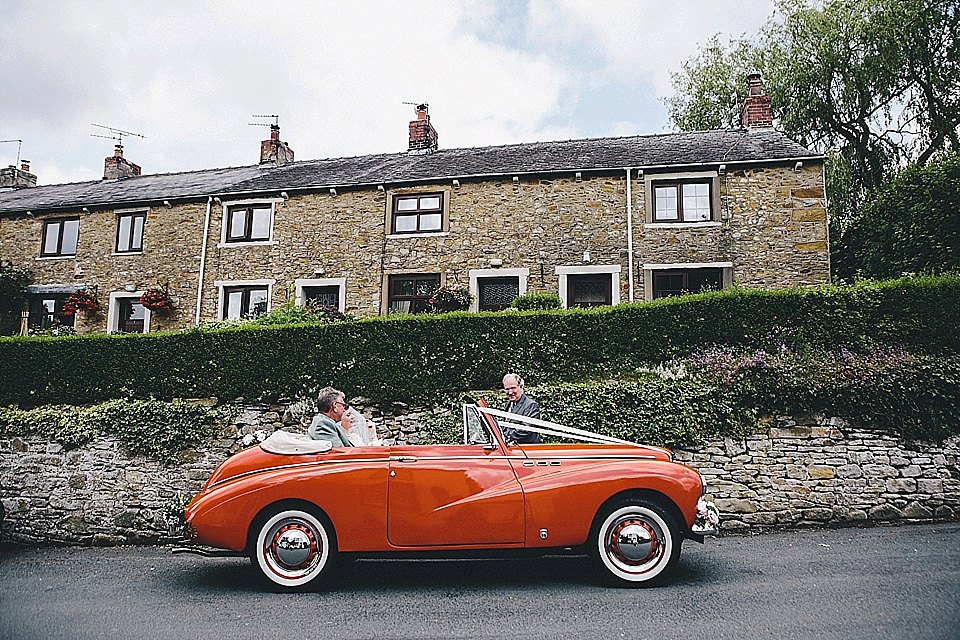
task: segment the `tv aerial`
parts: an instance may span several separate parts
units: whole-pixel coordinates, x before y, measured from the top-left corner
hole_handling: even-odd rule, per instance
[[[115,140],[117,141],[117,147],[121,149],[123,148],[122,141],[124,135],[138,137],[142,139],[146,139],[144,135],[94,123],[91,124],[93,126],[108,130],[112,135],[91,134],[92,137],[97,137]]]
[[[261,122],[253,123],[247,123],[251,126],[260,126],[271,127],[271,129],[279,129],[279,115],[275,114],[263,115],[259,115],[255,114],[250,117],[257,118],[270,118],[275,121],[272,123],[265,123]]]
[[[0,140],[0,144],[5,143],[18,143],[17,158],[16,165],[20,165],[20,157],[22,145],[23,140],[19,139],[12,139],[8,140]]]

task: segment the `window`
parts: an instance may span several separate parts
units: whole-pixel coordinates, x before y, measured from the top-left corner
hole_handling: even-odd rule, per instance
[[[117,299],[119,306],[117,316],[117,324],[116,331],[125,333],[144,333],[145,328],[146,310],[137,298],[126,297]]]
[[[50,219],[44,221],[41,256],[71,256],[76,254],[79,226],[79,218],[67,218],[63,219]]]
[[[225,241],[229,243],[264,241],[269,241],[271,234],[271,221],[273,207],[271,203],[255,203],[253,204],[233,205],[227,207]]]
[[[139,302],[143,292],[123,292],[111,292],[110,297],[108,320],[108,332],[131,333],[147,333],[150,327],[151,312]]]
[[[408,233],[439,232],[443,227],[443,193],[433,193],[431,194],[418,194],[396,195],[393,199],[392,222],[392,232],[397,234]]]
[[[388,277],[388,313],[423,313],[431,310],[429,299],[434,291],[440,286],[440,274],[418,274],[414,275],[393,275]]]
[[[303,287],[302,293],[304,304],[310,302],[316,305],[336,308],[340,308],[340,287],[336,285],[324,285],[322,286],[311,286]]]
[[[589,307],[620,304],[620,265],[578,265],[576,266],[559,266],[555,268],[555,272],[558,276],[558,292],[564,308],[579,307]]]
[[[612,304],[612,278],[610,273],[587,273],[585,274],[571,274],[567,276],[567,307],[590,307],[608,305]]]
[[[689,181],[664,183],[660,182],[653,184],[653,222],[707,222],[712,220],[711,205],[711,181]]]
[[[222,319],[229,319],[252,318],[268,312],[269,286],[257,285],[223,287]]]
[[[653,272],[653,298],[659,298],[694,293],[706,290],[718,290],[723,288],[723,268],[695,268],[693,269],[659,270]]]
[[[117,231],[115,249],[116,253],[125,253],[138,252],[142,251],[142,247],[143,231],[146,215],[145,211],[130,213],[122,213],[118,215]]]
[[[70,294],[64,293],[62,294],[43,294],[31,295],[28,303],[29,319],[28,324],[31,329],[48,329],[56,324],[63,326],[74,326],[74,315],[64,315],[62,306]]]
[[[478,295],[478,311],[498,311],[508,308],[516,297],[520,295],[520,285],[518,277],[488,277],[477,279]]]
[[[305,305],[310,301],[317,304],[335,308],[342,312],[345,310],[344,299],[346,278],[320,278],[318,279],[295,279],[296,305]]]

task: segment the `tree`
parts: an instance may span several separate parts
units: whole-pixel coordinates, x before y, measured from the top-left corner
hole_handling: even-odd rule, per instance
[[[912,164],[877,191],[864,207],[862,214],[852,221],[841,240],[840,261],[834,265],[838,275],[845,278],[861,276],[880,278],[898,277],[905,272],[937,274],[948,271],[960,271],[960,150],[924,165]]]
[[[31,280],[30,272],[19,268],[9,261],[0,263],[0,335],[9,335],[17,333],[20,328],[20,315],[28,298],[27,288]]]
[[[960,28],[960,10],[955,0],[830,0],[813,6],[809,0],[779,0],[776,13],[756,37],[734,39],[724,44],[716,37],[672,77],[677,94],[666,101],[674,125],[683,130],[739,126],[739,112],[748,72],[761,71],[771,97],[777,126],[790,137],[816,151],[828,154],[827,187],[831,202],[832,232],[836,238],[856,215],[868,195],[909,160],[921,166],[938,152],[960,148],[960,49],[955,38]]]

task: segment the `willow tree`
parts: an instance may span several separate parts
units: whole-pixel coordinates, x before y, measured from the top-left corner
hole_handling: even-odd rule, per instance
[[[666,100],[673,125],[682,130],[737,126],[748,72],[762,72],[766,91],[772,98],[775,125],[792,139],[829,156],[826,173],[834,240],[858,214],[865,199],[908,162],[923,165],[941,151],[960,148],[960,49],[955,38],[960,29],[960,9],[956,0],[829,0],[813,4],[807,0],[779,0],[775,13],[757,35],[723,41],[716,36],[672,76],[676,95]]]

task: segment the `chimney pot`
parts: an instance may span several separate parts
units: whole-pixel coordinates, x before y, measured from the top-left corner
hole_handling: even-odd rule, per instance
[[[430,153],[438,149],[438,136],[436,131],[430,122],[427,103],[423,103],[416,106],[417,118],[409,123],[409,136],[408,153],[417,155]]]
[[[123,157],[123,148],[121,144],[116,144],[113,156],[105,158],[104,171],[103,180],[127,178],[141,175],[141,167],[129,161]]]
[[[755,72],[748,75],[748,93],[741,111],[741,122],[743,127],[747,128],[772,127],[772,113],[770,96],[763,93],[762,78],[761,73]]]
[[[280,133],[279,125],[270,124],[270,138],[261,142],[261,149],[260,164],[274,164],[278,166],[294,162],[294,152],[286,142],[281,141],[279,137]]]
[[[17,189],[28,188],[37,186],[37,176],[29,172],[29,161],[21,161],[22,168],[18,169],[14,164],[0,170],[0,189]]]

